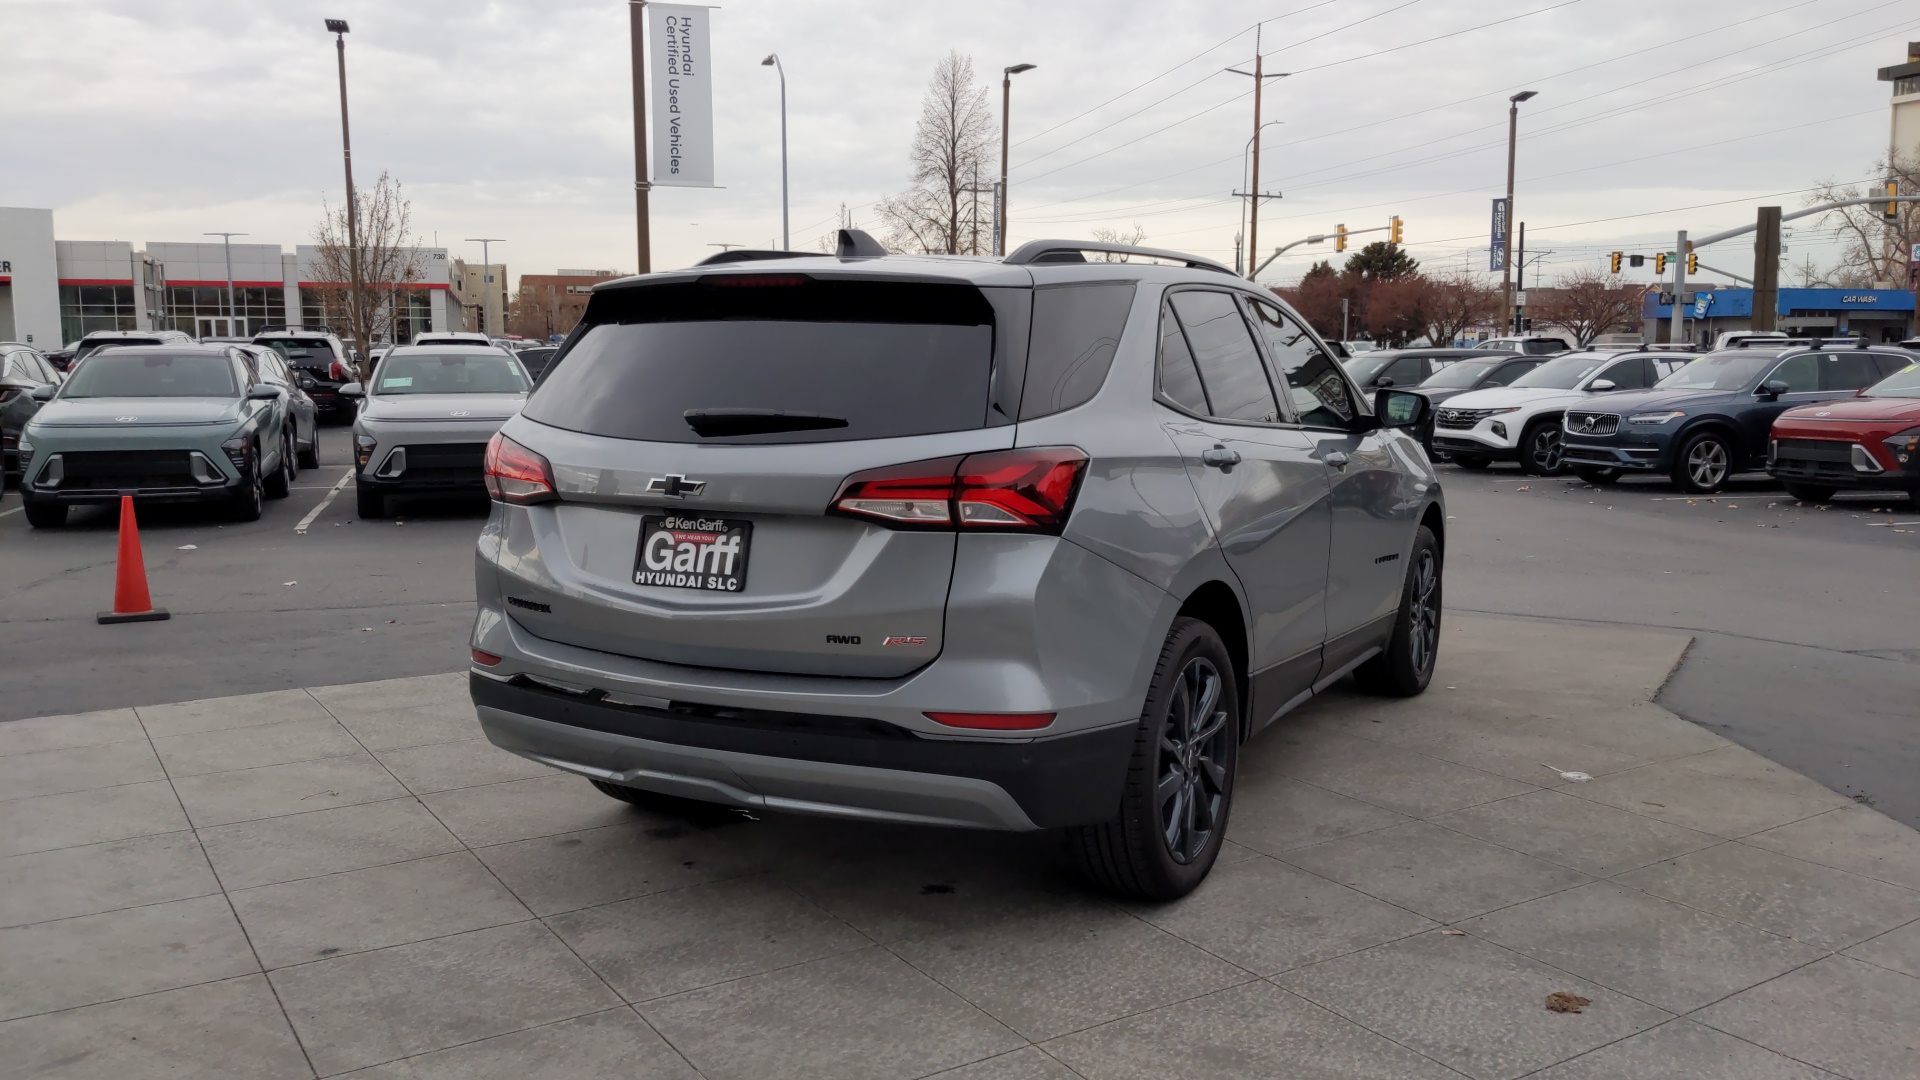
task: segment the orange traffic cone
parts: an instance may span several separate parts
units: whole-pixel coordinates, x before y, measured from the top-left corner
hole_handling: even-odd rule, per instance
[[[114,604],[113,611],[97,613],[97,623],[112,623],[168,620],[171,616],[166,610],[153,608],[149,593],[132,497],[122,495]]]

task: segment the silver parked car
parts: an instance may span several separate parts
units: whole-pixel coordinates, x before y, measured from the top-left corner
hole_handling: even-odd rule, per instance
[[[342,397],[363,399],[353,425],[357,514],[364,519],[385,517],[390,496],[478,494],[485,484],[482,468],[488,440],[521,406],[531,383],[516,358],[488,345],[397,346],[383,356],[366,385],[351,383],[340,389]]]
[[[1066,827],[1091,878],[1126,895],[1166,898],[1189,892],[1213,865],[1229,816],[1239,744],[1347,674],[1378,693],[1418,694],[1431,679],[1438,638],[1445,517],[1439,486],[1415,437],[1426,399],[1394,388],[1363,398],[1321,341],[1273,295],[1198,257],[1113,245],[1037,241],[1000,260],[885,255],[869,237],[847,231],[839,255],[735,261],[599,284],[579,329],[487,450],[486,479],[497,505],[479,541],[471,690],[486,736],[505,749],[586,777],[612,797],[655,806],[685,800],[873,820],[1018,830]],[[1121,252],[1133,262],[1086,262],[1083,251]]]

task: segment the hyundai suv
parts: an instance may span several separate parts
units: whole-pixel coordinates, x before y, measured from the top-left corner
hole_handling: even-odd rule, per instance
[[[1502,387],[1469,391],[1451,399],[1435,411],[1433,447],[1463,468],[1480,470],[1496,460],[1514,460],[1530,475],[1552,476],[1564,473],[1562,427],[1566,410],[1600,394],[1646,389],[1693,358],[1691,354],[1639,350],[1605,351],[1589,347],[1583,351],[1560,354]]]
[[[609,796],[644,805],[687,800],[869,820],[1015,830],[1066,828],[1090,877],[1125,895],[1168,898],[1190,891],[1214,863],[1228,821],[1240,742],[1347,674],[1381,694],[1416,695],[1429,684],[1438,644],[1445,515],[1439,486],[1414,437],[1426,399],[1391,388],[1364,400],[1322,342],[1273,295],[1200,258],[1119,245],[1036,240],[1001,260],[888,255],[869,236],[845,230],[836,256],[759,257],[597,284],[581,323],[522,408],[489,443],[484,468],[495,508],[479,540],[470,686],[482,728],[495,745],[587,778]],[[1087,262],[1084,251],[1126,253],[1131,262]]]

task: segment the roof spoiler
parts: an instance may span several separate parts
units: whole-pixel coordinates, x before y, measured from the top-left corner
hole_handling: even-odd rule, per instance
[[[1028,242],[1004,258],[1009,265],[1027,265],[1053,263],[1087,263],[1084,253],[1091,252],[1110,254],[1136,255],[1179,263],[1193,269],[1206,269],[1239,277],[1231,269],[1219,263],[1189,254],[1170,250],[1107,242],[1047,239]]]
[[[857,229],[840,229],[837,234],[835,256],[841,259],[882,257],[890,254],[884,246],[867,232]],[[699,261],[696,266],[722,265],[726,264],[817,257],[814,253],[760,249],[735,249],[721,252]]]

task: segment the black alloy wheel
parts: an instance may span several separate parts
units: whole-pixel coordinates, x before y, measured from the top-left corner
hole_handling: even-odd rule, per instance
[[[1672,469],[1672,479],[1676,487],[1689,494],[1714,494],[1723,488],[1733,472],[1733,451],[1726,437],[1718,432],[1710,430],[1694,434],[1683,442],[1675,457]]]
[[[291,436],[283,430],[280,449],[280,463],[271,476],[266,477],[263,482],[263,491],[266,498],[283,499],[290,495],[293,480],[296,474],[293,456]]]
[[[1443,567],[1438,540],[1429,528],[1422,526],[1417,529],[1393,632],[1382,652],[1355,669],[1355,681],[1362,691],[1384,696],[1411,697],[1424,691],[1431,681],[1436,666],[1443,607]]]
[[[1175,618],[1157,664],[1138,726],[1117,820],[1070,829],[1073,850],[1084,874],[1103,889],[1146,900],[1172,900],[1191,892],[1206,876],[1218,856],[1229,817],[1240,735],[1239,689],[1233,661],[1215,628],[1199,619]]]
[[[1520,461],[1523,471],[1535,476],[1554,476],[1565,472],[1563,457],[1563,435],[1559,422],[1543,420],[1530,425],[1523,434],[1520,450]]]
[[[254,443],[251,447],[251,461],[242,471],[240,491],[235,495],[232,511],[235,520],[243,522],[258,521],[263,514],[265,497],[264,482],[261,472],[261,458],[258,445]]]
[[[320,468],[319,449],[318,419],[316,418],[313,428],[311,441],[308,449],[299,451],[297,455],[298,466],[302,469],[313,470]]]

